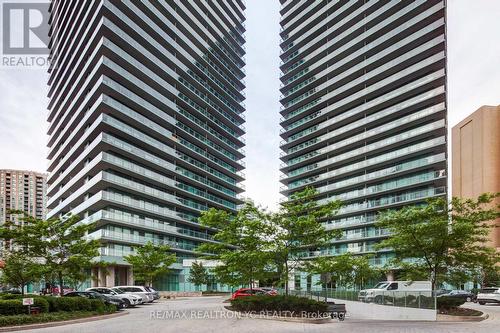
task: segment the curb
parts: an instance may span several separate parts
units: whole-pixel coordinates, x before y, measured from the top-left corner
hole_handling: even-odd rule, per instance
[[[437,320],[435,321],[442,322],[479,322],[485,320],[489,318],[489,315],[486,313],[481,314],[483,315],[477,316],[458,316],[448,315],[438,314],[437,316]]]
[[[111,314],[94,316],[84,318],[62,321],[58,321],[41,323],[24,325],[12,326],[0,327],[0,332],[8,332],[25,330],[32,329],[46,328],[53,327],[82,323],[93,321],[102,320],[118,317],[124,316],[129,314],[128,310],[127,312],[119,312]]]

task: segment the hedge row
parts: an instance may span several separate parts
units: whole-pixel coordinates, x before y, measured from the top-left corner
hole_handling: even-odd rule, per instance
[[[294,296],[276,295],[278,296],[257,296],[238,298],[230,301],[232,308],[237,311],[253,311],[257,312],[264,311],[288,311],[298,313],[302,312],[315,313],[319,312],[322,313],[327,311],[328,305],[325,303],[306,298]]]
[[[462,305],[466,302],[465,298],[453,298],[444,296],[442,297],[437,297],[436,302],[437,300],[437,307],[439,310],[450,309],[458,307]]]
[[[0,315],[8,315],[27,314],[28,308],[22,304],[22,299],[10,299],[8,300],[0,300]],[[34,306],[39,307],[41,312],[44,313],[49,312],[49,302],[42,297],[34,297]]]
[[[101,313],[85,311],[79,311],[77,312],[66,312],[44,313],[34,316],[26,315],[22,315],[0,316],[0,327],[39,323],[58,321],[76,319],[88,317],[101,314]]]
[[[109,305],[105,305],[100,299],[88,299],[81,297],[64,297],[42,296],[34,296],[34,306],[39,307],[42,313],[52,312],[67,312],[90,311],[101,313],[116,310],[116,307]],[[27,314],[27,306],[22,306],[22,296],[8,296],[9,299],[0,300],[0,315],[8,315]]]

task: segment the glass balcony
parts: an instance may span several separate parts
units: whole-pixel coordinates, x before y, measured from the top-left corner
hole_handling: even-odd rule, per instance
[[[325,202],[333,200],[342,200],[340,201],[350,200],[365,196],[371,195],[390,190],[396,190],[400,188],[413,185],[417,185],[442,178],[446,176],[445,170],[441,170],[439,171],[431,171],[394,179],[389,180],[378,184],[368,186],[364,188],[338,194],[330,196],[322,202]],[[319,192],[322,193],[332,190],[332,186],[329,185],[319,188]]]
[[[444,136],[422,142],[403,148],[379,155],[363,161],[351,164],[345,166],[321,175],[321,179],[326,179],[348,172],[391,160],[400,157],[443,144],[446,143]],[[317,168],[317,163],[310,166],[306,166],[303,171],[302,168],[294,170],[288,173],[288,178],[311,170]],[[317,180],[321,180],[318,177]]]
[[[338,109],[353,101],[392,83],[414,72],[426,67],[439,60],[444,58],[444,51],[428,58],[393,75],[361,90],[339,101],[334,103],[327,108],[334,109]],[[289,143],[313,132],[319,129],[318,124],[291,136],[286,140]],[[323,96],[322,95],[323,100],[328,100],[329,97],[333,97],[340,93],[338,90],[342,90],[347,89],[355,85],[355,80],[342,87]],[[421,85],[421,81],[426,81],[421,78],[404,86],[406,91],[407,92]],[[437,74],[431,75],[430,79],[435,80],[444,74],[444,70],[440,70]],[[324,115],[326,109],[322,109],[320,114]],[[394,92],[392,91],[388,94],[382,95],[383,97]],[[366,103],[361,106],[364,106],[371,103]],[[326,124],[320,127],[325,128]],[[429,79],[429,76],[424,77]],[[374,100],[382,98],[380,97]],[[373,105],[373,100],[371,102]]]
[[[445,120],[439,120],[425,125],[379,141],[367,145],[335,156],[321,161],[319,165],[332,164],[356,156],[361,156],[377,149],[396,143],[401,142],[410,138],[445,127]],[[334,146],[332,145],[292,159],[287,162],[287,166],[292,166],[296,164],[310,159],[316,156],[322,155],[326,157],[328,152],[334,151]]]
[[[361,55],[371,49],[386,41],[391,37],[396,35],[414,25],[437,10],[439,10],[439,4],[437,7],[427,11],[414,17],[402,24],[397,26],[396,28],[357,50],[349,52],[347,56],[331,66],[329,70],[333,70]],[[325,57],[313,64],[309,65],[309,70],[313,70],[318,67],[322,66],[327,60],[344,52],[358,42],[358,39],[367,38],[370,34],[374,33],[377,27],[375,27],[365,32],[362,36],[343,45],[329,53],[329,57]],[[417,39],[429,32],[444,24],[444,19],[439,19],[402,40],[397,42],[394,46],[398,48],[413,42]],[[295,79],[292,78],[287,80],[285,85],[292,83]],[[391,45],[386,49],[392,49]],[[380,55],[376,55],[373,57],[377,57]],[[384,53],[380,53],[381,56]]]
[[[405,124],[407,124],[445,110],[445,106],[443,102],[438,105],[416,112],[393,121],[356,135],[352,136],[347,139],[328,145],[327,151],[330,152],[357,142],[368,140],[369,138],[389,131],[392,129],[396,129]],[[320,142],[324,142],[341,134],[348,132],[357,127],[353,124],[349,124],[345,128],[343,127],[306,142],[311,146]],[[361,120],[359,126],[372,122],[382,115],[375,114],[374,116],[365,118]],[[297,149],[293,152],[301,151]],[[315,154],[313,152],[309,154]]]

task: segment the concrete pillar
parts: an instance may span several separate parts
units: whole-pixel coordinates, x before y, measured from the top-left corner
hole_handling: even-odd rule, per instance
[[[99,279],[98,284],[100,286],[106,286],[106,269],[102,267],[98,267],[98,275]]]
[[[134,285],[134,280],[133,271],[132,267],[128,267],[126,268],[127,272],[127,284],[130,285]]]
[[[91,270],[91,287],[98,287],[99,285],[99,271],[97,267],[93,267]]]
[[[387,281],[393,281],[395,280],[394,271],[391,270],[387,272],[386,277]]]
[[[107,274],[105,278],[106,283],[105,284],[106,287],[114,287],[115,285],[115,267],[113,266],[108,266],[107,269]]]

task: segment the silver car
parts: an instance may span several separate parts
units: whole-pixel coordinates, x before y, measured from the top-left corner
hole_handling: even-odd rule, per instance
[[[120,298],[125,302],[124,307],[132,307],[143,303],[143,299],[142,296],[136,295],[129,293],[124,292],[124,291],[117,288],[113,289],[105,287],[94,287],[90,288],[87,288],[86,291],[93,291],[101,294],[110,296],[111,295],[116,296]]]
[[[143,298],[145,303],[151,303],[155,300],[154,295],[152,292],[148,291],[145,287],[141,286],[117,286],[112,288],[113,289],[117,288],[125,292],[130,294],[139,295]]]

